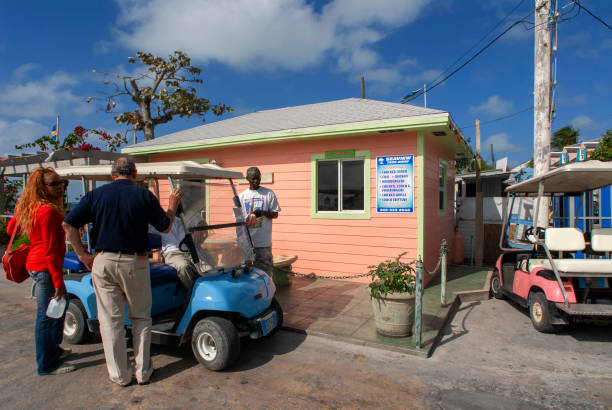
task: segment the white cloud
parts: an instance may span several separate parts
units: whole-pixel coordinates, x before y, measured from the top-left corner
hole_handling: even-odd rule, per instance
[[[41,64],[33,63],[25,63],[13,70],[13,75],[16,79],[20,79],[26,75],[28,73],[42,66],[39,65]]]
[[[506,115],[512,112],[513,106],[512,102],[503,100],[500,96],[495,95],[490,97],[487,101],[478,106],[470,107],[469,111],[473,114],[477,114],[481,113],[487,115],[495,116]]]
[[[228,2],[208,0],[189,0],[170,2],[163,0],[119,0],[120,11],[118,41],[131,49],[146,50],[159,55],[164,55],[178,49],[186,51],[195,61],[217,61],[241,70],[272,70],[279,69],[298,70],[318,64],[330,57],[338,64],[340,69],[353,74],[368,69],[384,69],[377,55],[369,46],[383,39],[391,29],[408,24],[416,19],[431,0],[333,0],[318,11],[308,0],[239,0]]]
[[[2,156],[19,153],[13,146],[30,142],[37,138],[50,132],[51,126],[41,124],[29,119],[20,119],[12,123],[10,121],[0,120],[0,147],[2,147]]]
[[[491,136],[484,141],[481,149],[488,150],[492,143],[496,158],[500,152],[508,153],[519,152],[527,151],[527,147],[520,146],[512,142],[512,137],[505,133],[500,133]]]
[[[584,116],[578,116],[570,120],[570,124],[575,128],[582,130],[587,129],[592,129],[597,127],[598,126],[596,122],[590,118],[586,116],[582,115]]]
[[[58,72],[52,75],[36,81],[29,81],[22,83],[9,84],[0,90],[0,114],[18,117],[47,117],[57,115],[60,107],[64,107],[82,100],[73,94],[69,87],[78,83],[73,76],[60,72]]]
[[[561,98],[558,100],[562,103],[565,103],[573,105],[583,105],[587,103],[588,101],[588,95],[584,93],[580,93],[570,97]]]

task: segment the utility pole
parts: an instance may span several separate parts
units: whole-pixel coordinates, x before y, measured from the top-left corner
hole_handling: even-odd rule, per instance
[[[536,177],[548,171],[550,167],[549,155],[550,151],[551,117],[551,37],[549,24],[550,2],[546,0],[535,0],[535,16],[534,71],[534,176]],[[540,204],[537,220],[537,227],[548,227],[548,216],[549,208],[547,200],[543,200]]]
[[[361,78],[361,98],[364,99],[365,99],[365,81],[363,75]]]
[[[474,252],[475,258],[474,262],[476,266],[482,266],[483,262],[484,246],[483,201],[482,184],[480,172],[481,168],[481,158],[480,151],[481,153],[480,130],[480,120],[476,118],[476,193],[475,216],[475,237],[474,244],[475,248]]]

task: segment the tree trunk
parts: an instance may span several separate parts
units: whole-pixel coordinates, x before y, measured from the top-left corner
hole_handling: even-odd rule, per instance
[[[146,141],[154,139],[154,125],[152,121],[146,121],[144,127],[144,136]]]
[[[144,125],[143,129],[144,133],[145,141],[148,141],[154,139],[154,131],[155,125],[151,116],[150,107],[150,103],[144,102],[144,100],[141,104],[141,109],[143,117],[143,121]]]

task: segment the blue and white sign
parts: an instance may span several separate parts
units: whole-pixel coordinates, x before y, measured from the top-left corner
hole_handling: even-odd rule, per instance
[[[414,213],[414,155],[395,155],[389,156],[377,157],[377,212],[382,213]]]

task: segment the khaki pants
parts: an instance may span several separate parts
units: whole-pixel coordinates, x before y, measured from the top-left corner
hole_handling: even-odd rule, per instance
[[[255,257],[254,266],[261,269],[267,273],[271,278],[273,269],[273,258],[272,254],[271,247],[255,247],[254,249]]]
[[[194,282],[199,275],[198,270],[192,262],[190,257],[187,253],[180,251],[171,251],[164,254],[164,259],[166,264],[176,269],[178,278],[187,290],[191,290]]]
[[[128,365],[125,335],[125,308],[127,303],[129,310],[128,316],[132,326],[133,347],[136,365],[136,378],[138,382],[146,382],[150,378],[153,368],[150,358],[151,322],[150,312],[152,300],[148,259],[132,255],[101,251],[95,256],[92,272],[92,278],[97,301],[97,309],[101,335],[109,376],[113,382],[123,385],[129,384],[132,379],[132,372]]]

